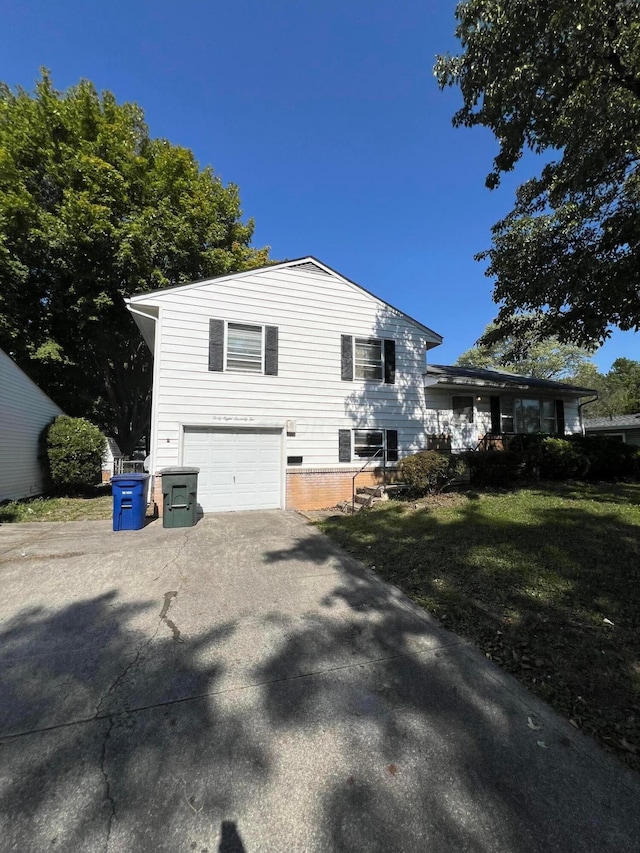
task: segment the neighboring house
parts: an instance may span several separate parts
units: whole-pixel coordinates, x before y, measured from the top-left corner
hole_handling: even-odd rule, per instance
[[[590,418],[584,418],[584,426],[586,434],[602,435],[617,438],[628,444],[636,446],[640,446],[640,412],[635,414],[617,415],[608,417]]]
[[[108,483],[113,475],[121,472],[121,462],[123,455],[116,442],[112,437],[106,436],[106,447],[102,462],[102,474],[101,478],[103,483]]]
[[[198,500],[204,511],[270,508],[322,508],[351,497],[352,476],[371,459],[370,467],[358,478],[358,486],[380,480],[384,464],[392,468],[399,457],[425,448],[426,438],[423,378],[426,351],[442,342],[438,334],[311,257],[131,297],[126,303],[155,357],[150,449],[154,500],[161,502],[160,470],[171,465],[199,467]]]
[[[39,438],[42,431],[52,420],[63,412],[12,360],[4,351],[0,350],[0,501],[16,500],[41,494],[43,490],[43,478],[39,458]]]
[[[582,432],[581,411],[581,398],[597,396],[597,392],[587,388],[571,386],[557,381],[538,379],[495,370],[461,366],[428,365],[425,374],[426,421],[429,438],[426,446],[448,440],[454,453],[484,447],[499,446],[502,434],[527,433],[569,434]]]

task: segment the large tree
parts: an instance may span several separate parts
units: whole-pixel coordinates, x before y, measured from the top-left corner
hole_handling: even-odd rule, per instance
[[[613,363],[608,373],[600,374],[593,362],[582,364],[571,380],[575,384],[594,389],[598,391],[598,400],[589,405],[588,416],[608,416],[630,414],[640,412],[640,362],[624,358],[618,358]]]
[[[576,375],[585,364],[590,364],[591,351],[571,343],[564,343],[555,338],[539,339],[535,319],[524,315],[520,320],[517,333],[488,344],[481,341],[458,357],[456,364],[483,368],[506,369],[518,374],[560,381]],[[491,323],[486,328],[482,338],[491,336],[495,325]]]
[[[243,222],[237,186],[223,184],[210,168],[201,169],[190,150],[150,137],[141,108],[131,103],[118,104],[111,92],[98,93],[86,80],[64,92],[55,91],[48,73],[44,71],[33,94],[0,84],[0,345],[68,414],[91,417],[116,437],[124,453],[129,453],[148,426],[151,381],[150,356],[122,300],[127,295],[262,265],[268,261],[268,249],[250,248],[254,221]]]
[[[486,182],[489,189],[498,185],[501,173],[511,171],[526,149],[546,154],[540,174],[519,186],[513,211],[493,228],[493,247],[477,257],[489,259],[487,274],[496,279],[493,299],[501,305],[491,340],[513,333],[514,318],[521,311],[539,313],[539,335],[585,344],[604,341],[613,325],[625,330],[640,328],[640,3],[635,0],[469,0],[458,5],[456,34],[464,51],[458,56],[439,56],[434,70],[441,87],[459,85],[464,104],[454,117],[454,126],[483,126],[494,132],[500,148]]]

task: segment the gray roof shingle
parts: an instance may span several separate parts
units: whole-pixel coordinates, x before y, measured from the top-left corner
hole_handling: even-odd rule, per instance
[[[503,388],[525,389],[529,388],[539,390],[557,391],[584,396],[597,394],[596,390],[571,385],[561,382],[490,369],[453,365],[439,365],[433,364],[426,367],[425,375],[435,380],[437,384],[447,384],[493,386]]]

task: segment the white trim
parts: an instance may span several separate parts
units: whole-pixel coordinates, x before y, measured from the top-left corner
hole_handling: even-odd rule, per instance
[[[626,434],[623,432],[619,432],[601,431],[600,434],[604,437],[618,438],[619,437],[621,438],[623,443],[626,443]]]
[[[152,478],[155,478],[156,472],[158,424],[158,406],[160,382],[160,374],[162,314],[162,308],[159,308],[157,317],[155,319],[155,342],[153,357],[152,390],[150,434],[149,439],[149,449],[150,457],[149,472],[151,475],[148,482],[150,491],[152,487]],[[147,497],[151,498],[151,491]]]
[[[357,336],[353,335],[352,340],[353,354],[352,352],[353,366],[353,381],[364,382],[374,382],[378,384],[385,384],[386,369],[385,356],[384,338],[369,336]],[[363,377],[356,376],[356,346],[358,340],[366,342],[379,342],[381,351],[381,362],[382,374],[380,379],[370,379]]]
[[[242,322],[234,320],[224,320],[224,333],[223,372],[226,373],[248,375],[266,375],[265,372],[266,365],[265,361],[266,357],[266,324],[256,323]],[[231,369],[227,367],[228,351],[228,330],[229,324],[257,329],[261,328],[261,368],[260,372]]]

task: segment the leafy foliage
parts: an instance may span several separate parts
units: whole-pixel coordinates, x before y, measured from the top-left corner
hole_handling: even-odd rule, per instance
[[[506,441],[507,450],[521,461],[523,473],[532,480],[561,480],[576,479],[588,481],[640,480],[640,449],[609,437],[575,434],[563,438],[534,434],[510,436]]]
[[[210,167],[201,170],[191,151],[149,136],[142,110],[133,103],[118,104],[110,91],[99,94],[87,80],[63,93],[55,90],[46,71],[32,94],[0,84],[0,330],[0,344],[68,414],[89,416],[116,437],[121,448],[128,455],[148,426],[152,359],[124,304],[124,296],[266,264],[269,250],[250,248],[254,221],[243,223],[237,186],[224,186]]]
[[[518,324],[519,332],[489,344],[480,342],[475,346],[465,352],[457,359],[456,364],[481,368],[509,369],[516,373],[537,378],[558,380],[574,376],[585,365],[590,363],[591,350],[569,343],[563,343],[557,338],[540,340],[537,336],[535,319],[527,315],[521,318]],[[483,338],[491,334],[497,327],[492,323],[486,327]]]
[[[106,440],[98,428],[85,419],[63,415],[58,417],[45,429],[43,438],[46,451],[49,478],[54,491],[61,492],[74,492],[81,491],[100,482],[102,460],[106,447]]]
[[[598,393],[598,400],[590,404],[584,411],[586,417],[610,416],[636,413],[640,411],[640,362],[625,358],[619,358],[614,361],[609,372],[605,374],[599,373],[596,366],[591,363],[584,363],[570,380],[572,384],[595,389]]]
[[[471,483],[478,486],[497,487],[507,487],[513,485],[521,478],[524,471],[524,459],[521,453],[506,449],[501,451],[493,450],[486,450],[472,451],[465,454],[471,477]]]
[[[560,340],[589,345],[606,339],[612,325],[624,330],[640,328],[640,308],[640,4],[635,0],[551,0],[543,3],[530,0],[469,0],[458,4],[456,33],[464,52],[457,56],[439,56],[434,70],[441,87],[459,85],[464,104],[454,117],[454,126],[484,126],[493,132],[501,146],[486,182],[489,189],[498,185],[501,173],[512,170],[525,149],[549,155],[539,175],[519,186],[513,211],[493,228],[493,247],[478,256],[489,261],[487,276],[496,277],[494,300],[500,304],[497,325],[485,339],[486,344],[515,333],[518,312],[536,312],[540,339],[557,336]]]
[[[438,493],[464,474],[465,466],[461,458],[453,455],[430,450],[407,456],[400,460],[398,467],[400,478],[408,484],[413,494],[419,496]]]

